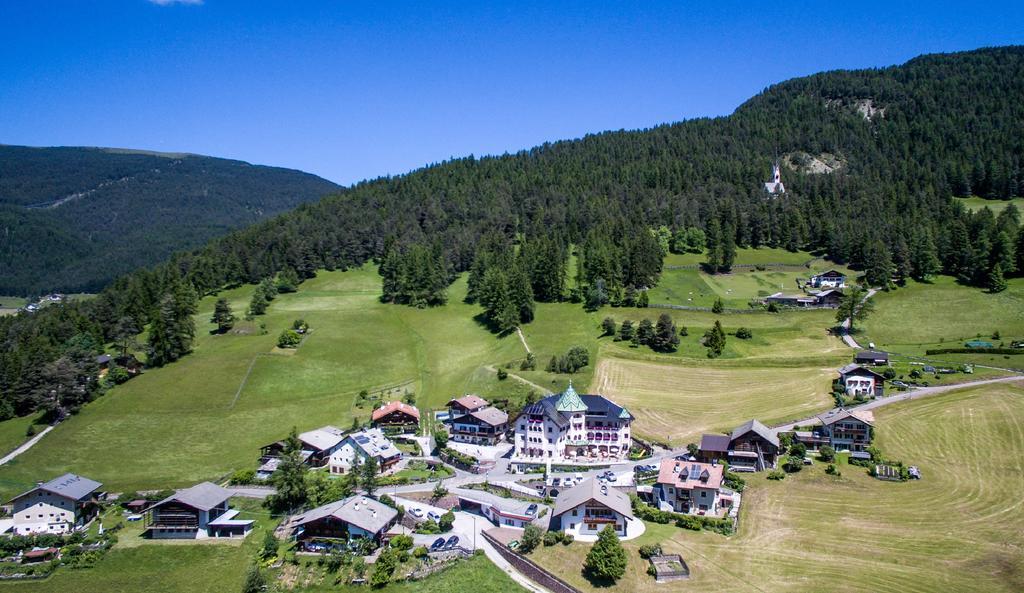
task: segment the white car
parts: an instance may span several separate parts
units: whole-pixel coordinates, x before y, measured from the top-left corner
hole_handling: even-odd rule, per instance
[[[421,518],[424,516],[424,512],[422,509],[418,508],[413,508],[409,510],[409,512],[413,517],[417,518]]]

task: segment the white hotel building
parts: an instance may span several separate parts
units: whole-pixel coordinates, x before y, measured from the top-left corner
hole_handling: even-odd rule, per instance
[[[525,408],[515,422],[514,456],[512,461],[524,463],[605,462],[622,460],[627,457],[631,444],[630,424],[633,418],[629,412],[601,395],[578,395],[570,383],[565,392],[547,397]]]

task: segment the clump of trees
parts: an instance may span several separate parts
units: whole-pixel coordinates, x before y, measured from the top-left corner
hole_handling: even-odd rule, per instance
[[[573,374],[585,366],[589,365],[589,352],[584,346],[572,346],[565,355],[557,356],[552,356],[546,368],[548,372]]]
[[[848,330],[851,334],[855,332],[856,322],[865,320],[874,310],[874,302],[867,298],[867,291],[858,286],[854,286],[848,288],[842,297],[836,310],[836,321],[840,324],[844,323],[849,318],[849,325]]]

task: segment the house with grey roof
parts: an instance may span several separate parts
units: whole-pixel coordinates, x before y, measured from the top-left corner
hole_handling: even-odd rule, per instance
[[[514,461],[538,463],[589,462],[612,462],[626,459],[631,445],[630,427],[633,417],[627,410],[604,396],[591,394],[578,395],[571,383],[563,393],[550,396],[526,407],[514,423]]]
[[[314,467],[320,467],[326,464],[329,458],[340,446],[346,435],[345,431],[334,426],[329,425],[298,434],[298,439],[301,445],[302,455],[306,463]],[[286,445],[286,440],[280,440],[261,447],[261,464],[271,459],[280,457],[283,453]]]
[[[611,525],[620,538],[626,538],[639,530],[640,524],[633,514],[631,502],[628,496],[621,491],[592,478],[579,485],[563,490],[557,497],[550,524],[552,530],[560,530],[571,534],[582,541],[593,541],[601,530]]]
[[[300,542],[309,542],[313,540],[342,540],[347,541],[360,538],[379,541],[382,537],[398,520],[397,510],[376,500],[363,495],[355,495],[344,499],[320,506],[292,518],[290,522],[293,537]]]
[[[250,520],[238,519],[239,511],[230,508],[228,502],[231,496],[231,491],[210,482],[204,482],[178,492],[150,506],[145,512],[144,535],[154,539],[203,539],[213,537],[243,537],[251,531],[254,521]]]
[[[17,535],[46,534],[63,534],[70,533],[85,526],[99,511],[98,502],[105,497],[105,493],[99,491],[102,486],[99,482],[75,474],[67,473],[46,482],[40,482],[33,488],[9,500],[13,511],[13,533]]]
[[[348,434],[337,449],[330,457],[328,463],[330,474],[344,474],[351,470],[354,465],[365,463],[368,459],[372,458],[376,461],[379,473],[389,469],[401,460],[402,453],[391,440],[386,437],[380,428],[371,428]]]
[[[776,432],[757,420],[753,419],[734,429],[729,435],[707,434],[702,436],[698,454],[698,460],[705,463],[720,462],[728,462],[732,471],[758,471],[774,467],[780,451],[780,445]]]
[[[538,503],[533,503],[519,499],[505,498],[486,491],[466,488],[454,488],[449,492],[458,498],[460,509],[484,516],[500,527],[524,528],[529,524],[537,520],[547,507]]]

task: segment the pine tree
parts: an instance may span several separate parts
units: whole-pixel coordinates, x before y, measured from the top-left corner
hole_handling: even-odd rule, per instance
[[[262,286],[257,286],[251,298],[248,311],[250,315],[255,316],[266,314],[265,313],[268,306],[268,302],[263,292]]]
[[[707,249],[705,267],[709,273],[717,273],[722,265],[723,257],[722,230],[717,215],[710,218],[706,232],[706,241]]]
[[[988,286],[990,292],[997,293],[1004,291],[1007,287],[1007,283],[1004,276],[1001,265],[997,264],[991,271],[989,275]]]
[[[209,320],[217,325],[217,332],[223,334],[233,328],[235,318],[232,312],[229,304],[226,298],[222,297],[216,301],[213,317]]]
[[[294,427],[286,439],[278,467],[271,477],[271,483],[277,491],[267,498],[267,505],[273,512],[291,512],[301,507],[307,501],[306,482],[305,477],[307,468],[302,457],[302,446]]]
[[[266,580],[262,572],[257,564],[253,563],[247,569],[245,579],[241,591],[244,593],[261,593],[267,588]]]
[[[643,345],[652,345],[654,338],[654,326],[650,319],[644,318],[640,323],[637,329],[636,336],[636,343]]]
[[[663,352],[674,352],[678,347],[680,340],[675,324],[671,317],[668,314],[664,313],[659,316],[655,329],[655,333],[652,345],[653,349]]]
[[[602,323],[603,336],[614,336],[616,332],[617,327],[614,319],[610,317],[606,317]]]
[[[360,485],[368,496],[372,496],[376,490],[378,485],[378,465],[376,457],[370,456],[362,464],[360,470]]]
[[[125,315],[118,320],[112,332],[112,340],[118,351],[119,355],[123,357],[133,350],[139,348],[137,337],[140,332],[131,316]]]
[[[584,569],[588,576],[599,582],[613,582],[622,577],[625,573],[628,561],[627,555],[613,527],[609,524],[599,532],[597,540],[587,555],[584,564]]]
[[[517,314],[517,323],[530,323],[534,318],[535,302],[532,288],[529,277],[524,268],[524,262],[519,258],[510,270],[509,283],[509,296],[513,307]]]
[[[620,326],[619,339],[622,341],[632,341],[634,334],[634,323],[630,320],[624,320]]]
[[[889,250],[881,240],[875,240],[868,243],[865,249],[864,260],[865,274],[868,285],[886,287],[891,283],[893,264],[891,254]]]
[[[705,332],[704,339],[704,344],[708,349],[708,358],[715,358],[719,356],[723,353],[726,342],[726,336],[719,320],[716,320],[713,327]]]

